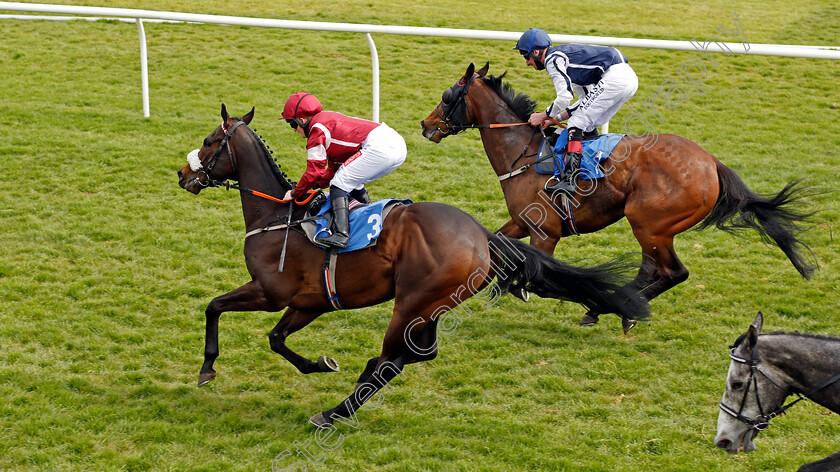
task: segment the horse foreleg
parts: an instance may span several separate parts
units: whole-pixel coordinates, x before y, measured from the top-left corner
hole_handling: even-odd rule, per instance
[[[320,356],[317,361],[313,361],[298,354],[291,350],[285,343],[286,338],[293,333],[301,329],[323,313],[304,311],[294,308],[288,308],[275,327],[268,335],[271,349],[281,355],[298,369],[301,373],[306,374],[316,372],[333,372],[339,370],[337,362],[331,358]]]
[[[255,279],[232,291],[213,299],[205,310],[206,321],[205,340],[204,361],[200,373],[198,385],[203,385],[214,379],[216,374],[213,365],[219,354],[218,337],[218,325],[220,316],[223,312],[234,311],[278,311],[266,297],[262,287]]]

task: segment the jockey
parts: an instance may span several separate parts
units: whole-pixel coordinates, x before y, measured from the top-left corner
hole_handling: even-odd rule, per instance
[[[315,241],[321,244],[345,248],[349,239],[349,222],[348,195],[362,203],[371,203],[364,185],[390,173],[403,163],[407,154],[406,142],[398,133],[384,123],[378,123],[329,111],[324,111],[320,102],[314,95],[304,92],[297,92],[289,97],[285,104],[282,115],[292,128],[307,140],[307,166],[296,187],[285,194],[284,200],[296,198],[312,188],[329,188],[334,217],[330,235]]]
[[[602,46],[577,44],[561,44],[551,48],[552,41],[546,32],[537,28],[531,28],[522,35],[514,48],[524,56],[528,65],[537,70],[546,70],[556,89],[556,100],[543,112],[532,113],[529,124],[544,127],[567,120],[568,128],[567,163],[564,174],[556,184],[544,188],[549,192],[559,190],[571,193],[574,191],[575,172],[581,157],[583,134],[597,133],[595,129],[609,121],[623,104],[634,95],[638,87],[638,78],[623,54],[615,48]],[[569,106],[576,93],[578,100],[574,105]]]

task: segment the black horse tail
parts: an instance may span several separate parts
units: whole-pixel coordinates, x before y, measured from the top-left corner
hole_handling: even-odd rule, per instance
[[[629,320],[642,320],[649,317],[650,309],[647,301],[638,290],[627,286],[631,279],[630,275],[624,276],[628,271],[637,268],[637,265],[628,260],[617,259],[608,263],[592,267],[578,267],[561,262],[518,240],[488,232],[488,243],[498,286],[505,292],[524,290],[542,297],[566,300],[578,303],[597,313],[615,313]]]
[[[765,242],[775,242],[785,254],[800,274],[807,279],[817,269],[817,264],[809,247],[798,239],[797,235],[803,231],[799,224],[808,220],[815,212],[799,212],[791,207],[801,203],[807,188],[800,185],[800,181],[791,182],[775,195],[760,195],[749,189],[738,176],[736,172],[717,161],[717,170],[720,183],[720,194],[714,208],[696,228],[700,230],[715,225],[718,229],[735,234],[745,229],[753,229],[759,232]],[[806,252],[814,262],[814,265],[809,264]]]

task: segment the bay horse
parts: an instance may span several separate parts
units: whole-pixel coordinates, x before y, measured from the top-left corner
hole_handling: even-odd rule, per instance
[[[564,217],[571,212],[577,233],[596,232],[626,217],[647,261],[631,284],[650,300],[687,279],[689,274],[674,250],[674,236],[697,225],[697,229],[714,226],[729,233],[752,228],[779,246],[799,273],[807,279],[815,269],[802,253],[811,251],[798,238],[799,224],[810,216],[793,208],[801,199],[802,189],[794,181],[772,196],[759,195],[750,190],[734,172],[697,144],[684,137],[673,135],[626,136],[619,141],[611,155],[601,165],[606,176],[597,180],[577,180],[576,193],[568,198],[569,206],[560,205],[561,191],[549,195],[544,189],[550,176],[527,170],[534,166],[542,139],[541,131],[526,123],[537,104],[526,95],[517,93],[499,77],[487,76],[489,62],[477,72],[471,63],[463,77],[443,93],[443,99],[421,123],[423,136],[436,143],[450,135],[472,128],[479,129],[485,151],[501,185],[511,219],[500,228],[499,234],[518,239],[530,236],[530,244],[551,256],[560,238],[573,234],[564,223]],[[581,326],[598,322],[598,311],[589,311],[581,321]]]
[[[393,315],[384,337],[380,355],[369,360],[352,395],[336,407],[315,415],[309,420],[319,427],[331,424],[334,419],[352,416],[358,408],[408,364],[433,359],[437,354],[436,327],[441,318],[446,325],[450,310],[474,294],[490,299],[488,293],[527,290],[545,297],[568,300],[633,319],[644,318],[650,310],[646,300],[623,287],[627,265],[620,261],[587,268],[575,267],[553,259],[519,241],[493,234],[469,215],[447,204],[425,202],[396,206],[386,216],[375,246],[337,255],[335,290],[344,309],[364,307],[395,299]],[[225,106],[221,107],[222,123],[204,139],[202,147],[188,156],[188,164],[178,171],[179,186],[196,195],[207,186],[219,186],[230,180],[238,182],[246,231],[244,257],[251,280],[237,289],[214,298],[205,309],[206,323],[204,361],[199,374],[199,387],[215,378],[214,362],[219,355],[218,324],[221,313],[231,311],[256,311],[275,312],[288,308],[268,336],[270,346],[303,373],[338,371],[336,360],[322,356],[315,362],[290,350],[285,339],[324,313],[335,310],[323,283],[325,250],[311,243],[299,229],[299,221],[308,215],[306,208],[276,198],[293,187],[261,141],[249,127],[254,110],[239,118],[229,116]],[[286,248],[291,257],[285,261]],[[488,286],[495,277],[496,286]]]
[[[731,454],[754,451],[756,446],[753,441],[758,433],[768,428],[772,419],[784,413],[797,402],[806,398],[840,415],[840,338],[808,334],[777,332],[762,334],[763,316],[760,311],[746,332],[740,336],[730,348],[731,361],[718,417],[715,445]],[[798,471],[840,471],[840,451],[824,459],[803,465]],[[785,405],[785,399],[791,395],[797,395],[797,399]]]

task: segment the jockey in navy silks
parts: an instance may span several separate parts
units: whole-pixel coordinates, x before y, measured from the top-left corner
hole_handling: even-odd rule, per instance
[[[522,35],[514,48],[522,54],[528,65],[537,70],[546,70],[556,89],[556,99],[544,112],[533,113],[530,117],[529,124],[544,127],[567,120],[568,129],[567,164],[563,175],[556,184],[545,188],[549,192],[559,190],[571,193],[574,189],[574,174],[581,157],[581,143],[584,133],[595,133],[596,128],[608,122],[616,113],[620,107],[634,95],[638,87],[638,78],[623,54],[615,48],[602,46],[577,44],[561,44],[553,47],[549,35],[541,29],[531,28]],[[569,105],[576,94],[578,98],[576,103]]]

